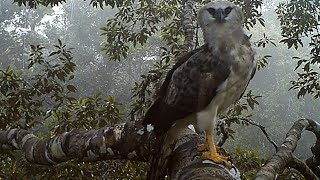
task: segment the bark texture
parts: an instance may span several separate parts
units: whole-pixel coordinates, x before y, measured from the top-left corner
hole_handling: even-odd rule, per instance
[[[0,131],[0,154],[6,153],[13,150],[20,150],[24,152],[26,158],[29,162],[41,165],[53,165],[73,159],[78,159],[79,161],[88,162],[116,159],[129,159],[148,162],[152,156],[160,155],[169,162],[165,168],[171,179],[203,179],[217,178],[230,180],[239,178],[239,172],[234,169],[230,171],[222,166],[209,161],[204,161],[200,160],[200,154],[196,149],[199,144],[203,142],[203,137],[195,133],[192,129],[187,128],[174,135],[167,138],[161,152],[154,152],[155,148],[156,140],[154,135],[152,126],[142,127],[141,121],[131,121],[126,123],[94,130],[86,131],[76,130],[52,137],[47,139],[43,138],[39,138],[30,132],[20,129],[14,129],[6,131]],[[174,132],[174,127],[169,131]]]
[[[189,126],[182,129],[171,128],[166,135],[162,148],[160,152],[155,151],[155,145],[157,140],[153,134],[153,126],[142,127],[141,121],[129,121],[129,122],[99,129],[87,131],[76,130],[58,135],[48,139],[40,138],[25,130],[19,129],[14,129],[6,131],[0,131],[0,154],[6,153],[13,150],[19,150],[23,151],[27,160],[32,163],[44,165],[52,165],[67,161],[71,159],[77,159],[84,162],[114,159],[129,159],[148,162],[154,156],[159,156],[167,162],[165,166],[160,168],[166,168],[166,174],[172,179],[189,179],[193,180],[214,179],[240,179],[240,172],[235,168],[229,170],[222,166],[207,160],[200,159],[201,154],[197,150],[197,146],[204,143],[204,137],[194,132],[193,128]],[[274,179],[287,167],[294,168],[303,174],[306,178],[315,180],[319,179],[317,172],[318,166],[319,138],[320,128],[319,124],[312,120],[306,119],[301,119],[294,124],[287,134],[284,142],[278,148],[275,154],[261,169],[254,178],[263,180]],[[301,161],[292,155],[303,130],[307,129],[317,135],[317,141],[315,145],[312,149],[314,156],[308,159],[306,163]]]
[[[194,0],[185,0],[184,4],[183,13],[184,15],[182,19],[182,24],[184,31],[185,35],[184,46],[182,51],[185,52],[187,52],[193,50],[195,45],[194,41],[195,29],[193,22],[195,22],[194,9],[194,4],[195,4]]]
[[[30,132],[20,129],[13,129],[8,131],[0,132],[0,154],[11,150],[22,150],[25,154],[26,159],[30,162],[43,165],[52,165],[67,161],[71,159],[78,159],[85,162],[97,161],[109,159],[130,159],[142,161],[147,161],[151,154],[150,150],[152,145],[152,140],[153,136],[148,129],[142,127],[141,123],[139,121],[135,122],[129,122],[125,124],[119,124],[112,127],[105,127],[100,129],[87,131],[74,130],[74,131],[64,133],[53,137],[49,139],[41,139],[37,137]]]
[[[315,133],[315,134],[320,132],[319,124],[312,120],[306,119],[301,119],[296,121],[286,135],[284,142],[278,147],[277,151],[261,169],[256,175],[254,179],[257,180],[271,180],[276,179],[279,174],[281,174],[286,167],[290,166],[295,168],[303,174],[310,179],[316,180],[319,179],[305,164],[297,160],[293,155],[293,153],[301,136],[302,131],[306,129],[310,131]],[[318,141],[320,139],[317,139],[317,143]]]

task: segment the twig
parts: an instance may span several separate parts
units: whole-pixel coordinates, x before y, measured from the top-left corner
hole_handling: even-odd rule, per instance
[[[276,149],[278,149],[278,145],[275,143],[276,142],[272,140],[268,134],[265,129],[265,127],[254,121],[250,119],[242,118],[239,119],[243,121],[244,121],[254,126],[259,127],[265,136],[268,140],[274,147]]]
[[[225,122],[224,124],[228,123],[228,121],[231,121],[240,120],[254,126],[259,127],[265,136],[268,140],[277,150],[278,146],[271,138],[268,134],[265,129],[265,127],[254,121],[250,119],[240,117],[236,116],[232,116],[230,117],[226,117],[220,120],[220,122]],[[223,135],[219,142],[218,141],[218,145],[223,145],[225,141],[226,141],[229,136],[228,137],[226,130],[225,132],[224,127],[221,130],[221,127],[220,127],[222,135]],[[220,123],[219,126],[224,126],[223,124]]]

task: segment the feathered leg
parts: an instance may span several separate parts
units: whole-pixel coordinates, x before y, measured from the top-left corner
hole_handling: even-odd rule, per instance
[[[221,164],[222,164],[228,168],[229,169],[233,168],[232,167],[232,164],[229,162],[227,157],[223,156],[218,153],[219,149],[214,143],[214,138],[211,132],[206,131],[206,143],[203,145],[198,147],[198,151],[202,152],[207,150],[209,152],[203,152],[202,156],[201,157],[202,159],[206,159],[211,160],[216,163]]]

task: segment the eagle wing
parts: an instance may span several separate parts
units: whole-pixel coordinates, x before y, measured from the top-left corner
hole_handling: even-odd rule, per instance
[[[144,125],[150,124],[154,125],[156,134],[162,134],[168,130],[174,122],[176,120],[184,118],[192,114],[200,111],[207,106],[220,90],[222,90],[224,83],[230,75],[231,71],[231,67],[234,60],[231,55],[222,53],[218,56],[212,54],[207,45],[204,45],[184,55],[177,59],[177,62],[169,72],[168,72],[166,77],[158,92],[157,97],[151,106],[147,111],[143,120]],[[253,61],[254,57],[254,53],[251,48],[249,37],[245,37],[242,43],[243,46],[248,47],[251,51],[247,57],[249,61]],[[255,69],[249,74],[254,76]],[[243,95],[245,89],[244,89],[241,96],[239,98]],[[249,82],[245,85],[247,86]]]
[[[155,127],[155,133],[160,134],[166,132],[171,126],[175,120],[183,118],[191,114],[199,111],[207,106],[219,90],[219,86],[227,79],[230,73],[229,65],[229,61],[221,58],[227,58],[229,57],[213,56],[206,45],[199,48],[194,52],[178,60],[176,65],[169,71],[165,80],[160,89],[158,97],[148,110],[144,119],[144,125],[152,123]]]

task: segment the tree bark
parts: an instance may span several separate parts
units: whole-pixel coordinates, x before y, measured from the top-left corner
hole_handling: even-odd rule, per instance
[[[293,153],[301,136],[302,130],[306,129],[313,132],[317,135],[320,131],[319,132],[320,128],[319,124],[312,120],[306,119],[300,119],[294,123],[294,124],[288,132],[284,141],[281,145],[277,150],[277,151],[261,169],[256,175],[253,179],[260,180],[271,180],[276,179],[278,175],[282,173],[285,168],[291,165],[291,167],[295,168],[309,178],[315,180],[319,179],[310,168],[299,161],[293,156]],[[318,141],[320,139],[317,139],[317,143]]]
[[[155,155],[160,152],[154,152],[154,147],[156,140],[151,127],[142,127],[141,121],[130,121],[123,124],[119,124],[112,127],[106,127],[99,129],[86,131],[76,130],[58,135],[48,139],[35,137],[32,133],[22,129],[14,129],[6,131],[0,131],[0,154],[6,153],[13,150],[20,150],[24,152],[27,161],[41,165],[53,165],[73,159],[77,159],[84,162],[90,162],[115,159],[128,159],[147,162]],[[204,138],[187,128],[175,136],[177,138],[166,142],[163,148],[162,152],[166,152],[164,156],[169,157],[168,170],[168,175],[173,179],[199,179],[200,177],[206,179],[210,178],[231,179],[235,178],[231,175],[238,176],[234,169],[230,171],[222,166],[214,164],[213,162],[200,160],[200,154],[196,149],[197,145],[203,141]]]
[[[200,157],[201,153],[197,151],[197,147],[204,142],[204,138],[194,133],[190,133],[181,138],[177,141],[173,151],[170,157],[169,165],[170,172],[169,172],[171,179],[183,180],[186,179],[195,180],[224,179],[240,179],[240,174],[238,170],[234,167],[233,169],[229,170],[225,167],[221,165],[216,164],[211,161],[207,160],[202,160]]]
[[[88,131],[76,130],[58,135],[48,139],[41,139],[37,137],[30,132],[20,129],[14,129],[0,132],[0,154],[12,150],[22,150],[25,154],[27,160],[32,163],[44,165],[52,165],[67,161],[71,159],[78,159],[84,162],[88,162],[115,159],[129,159],[141,161],[146,161],[150,158],[151,152],[153,134],[142,127],[140,120],[123,124],[119,124],[112,127],[106,127],[99,129],[95,129]]]
[[[128,159],[147,162],[154,156],[161,156],[168,161],[166,168],[167,175],[172,179],[240,179],[240,172],[235,168],[229,170],[223,166],[214,163],[208,160],[204,160],[200,159],[201,153],[197,151],[197,147],[204,142],[204,137],[194,132],[189,126],[179,131],[173,126],[169,131],[160,152],[155,152],[155,145],[157,140],[154,135],[152,130],[152,126],[142,127],[141,121],[128,121],[127,123],[119,124],[112,127],[106,127],[99,129],[87,131],[76,130],[59,135],[46,139],[41,139],[26,130],[18,129],[14,129],[6,131],[0,131],[0,154],[15,150],[19,150],[23,151],[27,160],[32,163],[44,165],[52,165],[67,161],[71,159],[78,159],[79,161],[88,162],[115,159]],[[302,131],[305,129],[311,131],[318,136],[320,131],[319,124],[314,121],[306,119],[303,119],[296,122],[288,132],[285,140],[277,150],[276,154],[265,164],[257,174],[255,179],[274,179],[288,166],[294,168],[300,172],[308,179],[318,180],[317,175],[313,169],[297,159],[292,154],[296,147]],[[313,147],[314,155],[317,156],[316,151],[318,147],[319,139],[317,139],[317,144]],[[316,156],[312,162],[318,168]]]
[[[194,9],[194,4],[195,4],[194,0],[185,0],[184,5],[183,12],[184,16],[182,18],[182,25],[184,30],[185,36],[183,52],[188,52],[194,49],[195,42],[194,39],[195,31],[195,27],[193,23],[195,18],[193,14]]]

